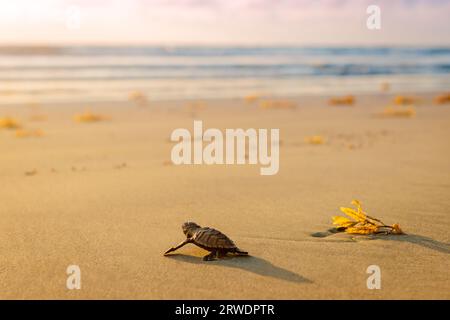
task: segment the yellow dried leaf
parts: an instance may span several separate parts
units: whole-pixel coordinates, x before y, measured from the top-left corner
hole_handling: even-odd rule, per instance
[[[97,114],[94,114],[90,112],[86,112],[82,114],[75,115],[74,120],[77,122],[81,122],[88,123],[101,121],[106,119],[102,116]]]
[[[398,224],[394,224],[393,226],[392,224],[392,233],[397,234],[404,234],[404,233]]]
[[[339,216],[333,216],[332,219],[333,219],[333,223],[334,225],[338,225],[342,227],[347,227],[345,228],[352,226],[356,224],[357,222],[351,220],[345,217]]]
[[[355,99],[353,96],[349,95],[349,96],[330,98],[329,103],[331,105],[352,105],[355,103]]]
[[[361,222],[366,221],[366,217],[363,213],[355,211],[354,209],[343,207],[341,207],[340,210],[347,215],[356,221],[357,221]]]
[[[244,99],[245,102],[251,104],[249,103],[253,103],[257,101],[261,98],[260,96],[256,94],[252,94],[252,95],[245,96]]]
[[[16,129],[20,128],[20,124],[14,119],[9,117],[4,117],[6,118],[0,118],[0,128],[9,129]]]
[[[391,226],[385,225],[382,221],[372,217],[366,214],[362,209],[361,203],[357,200],[353,200],[351,203],[356,206],[357,210],[351,208],[341,207],[340,210],[352,219],[349,219],[345,217],[339,216],[333,216],[332,219],[334,225],[338,225],[338,231],[345,231],[346,233],[361,234],[374,234],[378,233],[395,234],[403,234],[403,232],[398,224],[395,224]]]
[[[361,203],[357,200],[352,200],[351,203],[352,204],[358,207],[358,211],[361,211]]]
[[[396,96],[393,101],[396,105],[410,105],[415,103],[416,101],[416,99],[412,97],[403,96],[399,95],[400,96]]]
[[[310,136],[305,138],[305,142],[309,144],[316,145],[320,145],[325,143],[325,139],[321,136],[315,135],[317,136]]]
[[[416,112],[412,105],[407,107],[386,107],[383,112],[381,116],[388,117],[403,117],[408,118],[416,116]]]
[[[443,94],[436,97],[435,96],[434,103],[437,104],[443,104],[450,103],[450,93],[446,94]]]
[[[378,227],[371,225],[365,225],[361,226],[356,226],[350,227],[346,229],[345,230],[346,233],[357,234],[372,234],[377,232],[378,231]]]
[[[260,101],[259,106],[260,108],[265,109],[276,109],[280,110],[287,109],[295,109],[297,105],[296,104],[295,102],[287,100],[262,100],[264,101]]]

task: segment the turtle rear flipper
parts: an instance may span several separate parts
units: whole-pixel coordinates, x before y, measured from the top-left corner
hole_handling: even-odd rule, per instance
[[[241,249],[237,248],[236,249],[234,252],[235,254],[240,255],[248,255],[248,252],[240,250]]]
[[[211,261],[216,260],[217,257],[218,259],[219,252],[217,251],[211,251],[208,255],[204,256],[203,259],[205,261]]]

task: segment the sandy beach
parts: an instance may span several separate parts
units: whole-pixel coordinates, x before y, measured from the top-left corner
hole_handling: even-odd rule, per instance
[[[433,94],[419,94],[414,117],[383,117],[379,115],[392,100],[395,94],[356,95],[354,106],[330,106],[326,96],[289,99],[296,108],[259,108],[258,102],[248,103],[240,99],[203,101],[202,108],[189,107],[188,101],[159,102],[151,100],[145,107],[130,103],[14,105],[0,107],[0,117],[12,116],[26,129],[41,130],[39,136],[17,137],[14,130],[0,129],[0,271],[0,299],[337,299],[450,299],[450,173],[449,168],[450,104],[432,104]],[[192,130],[193,120],[202,120],[206,128],[280,128],[280,171],[274,176],[260,176],[259,165],[172,165],[170,155],[173,144],[168,138],[176,127]],[[189,220],[221,230],[250,253],[250,257],[232,257],[210,262],[201,261],[205,251],[190,244],[165,258],[163,252],[184,239],[180,224]],[[331,216],[340,215],[339,206],[349,206],[352,199],[358,199],[368,213],[390,224],[398,223],[406,234],[374,237],[337,234],[321,238],[311,235],[332,228]],[[81,268],[82,290],[68,290],[66,268],[73,264]],[[368,265],[377,265],[381,268],[382,286],[380,290],[367,290]],[[107,117],[96,123],[75,122],[72,117],[86,110]],[[321,136],[324,143],[312,144],[304,140],[312,136]]]

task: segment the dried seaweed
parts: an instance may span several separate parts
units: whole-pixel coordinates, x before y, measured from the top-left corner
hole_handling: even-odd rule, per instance
[[[352,203],[356,208],[356,210],[351,208],[341,207],[340,210],[350,218],[342,216],[333,216],[332,219],[337,231],[344,232],[352,234],[361,234],[365,235],[372,234],[404,234],[399,225],[398,224],[394,224],[391,226],[385,224],[380,220],[370,216],[362,210],[361,202],[353,199]]]
[[[381,115],[384,117],[391,117],[410,118],[416,116],[416,112],[413,106],[403,107],[393,107],[389,106],[384,109],[384,110]]]
[[[7,129],[19,129],[21,126],[18,121],[13,118],[7,117],[3,117],[5,118],[0,118],[0,128]]]
[[[305,142],[312,145],[320,145],[325,144],[325,138],[321,136],[317,135],[313,136],[309,136],[305,138]]]
[[[330,99],[329,102],[330,105],[353,105],[355,102],[355,100],[354,96],[350,95],[349,96],[339,97],[335,97]]]
[[[437,104],[443,104],[450,103],[450,93],[446,93],[448,94],[443,94],[438,96],[434,98],[434,103]]]
[[[416,98],[404,96],[398,95],[393,99],[393,103],[397,105],[411,105],[418,101],[417,100]]]
[[[102,115],[94,114],[90,112],[84,112],[86,113],[79,114],[74,116],[74,120],[77,122],[84,123],[89,123],[102,121],[107,119],[103,116]]]
[[[295,102],[287,100],[264,100],[260,101],[259,106],[262,109],[276,109],[281,110],[285,109],[292,110],[296,108],[298,106]]]
[[[256,102],[261,99],[260,95],[256,94],[252,94],[248,95],[244,97],[244,101],[249,104],[255,103]]]

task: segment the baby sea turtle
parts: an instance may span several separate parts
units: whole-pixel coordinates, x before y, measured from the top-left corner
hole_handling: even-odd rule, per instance
[[[241,251],[234,243],[234,242],[221,232],[215,229],[207,227],[202,227],[193,222],[185,222],[182,226],[183,233],[186,235],[187,239],[182,242],[178,245],[167,250],[164,254],[165,255],[176,250],[189,243],[192,243],[210,252],[210,253],[203,258],[204,261],[210,261],[216,258],[224,256],[228,253],[232,253],[240,255],[248,255],[248,252]]]

